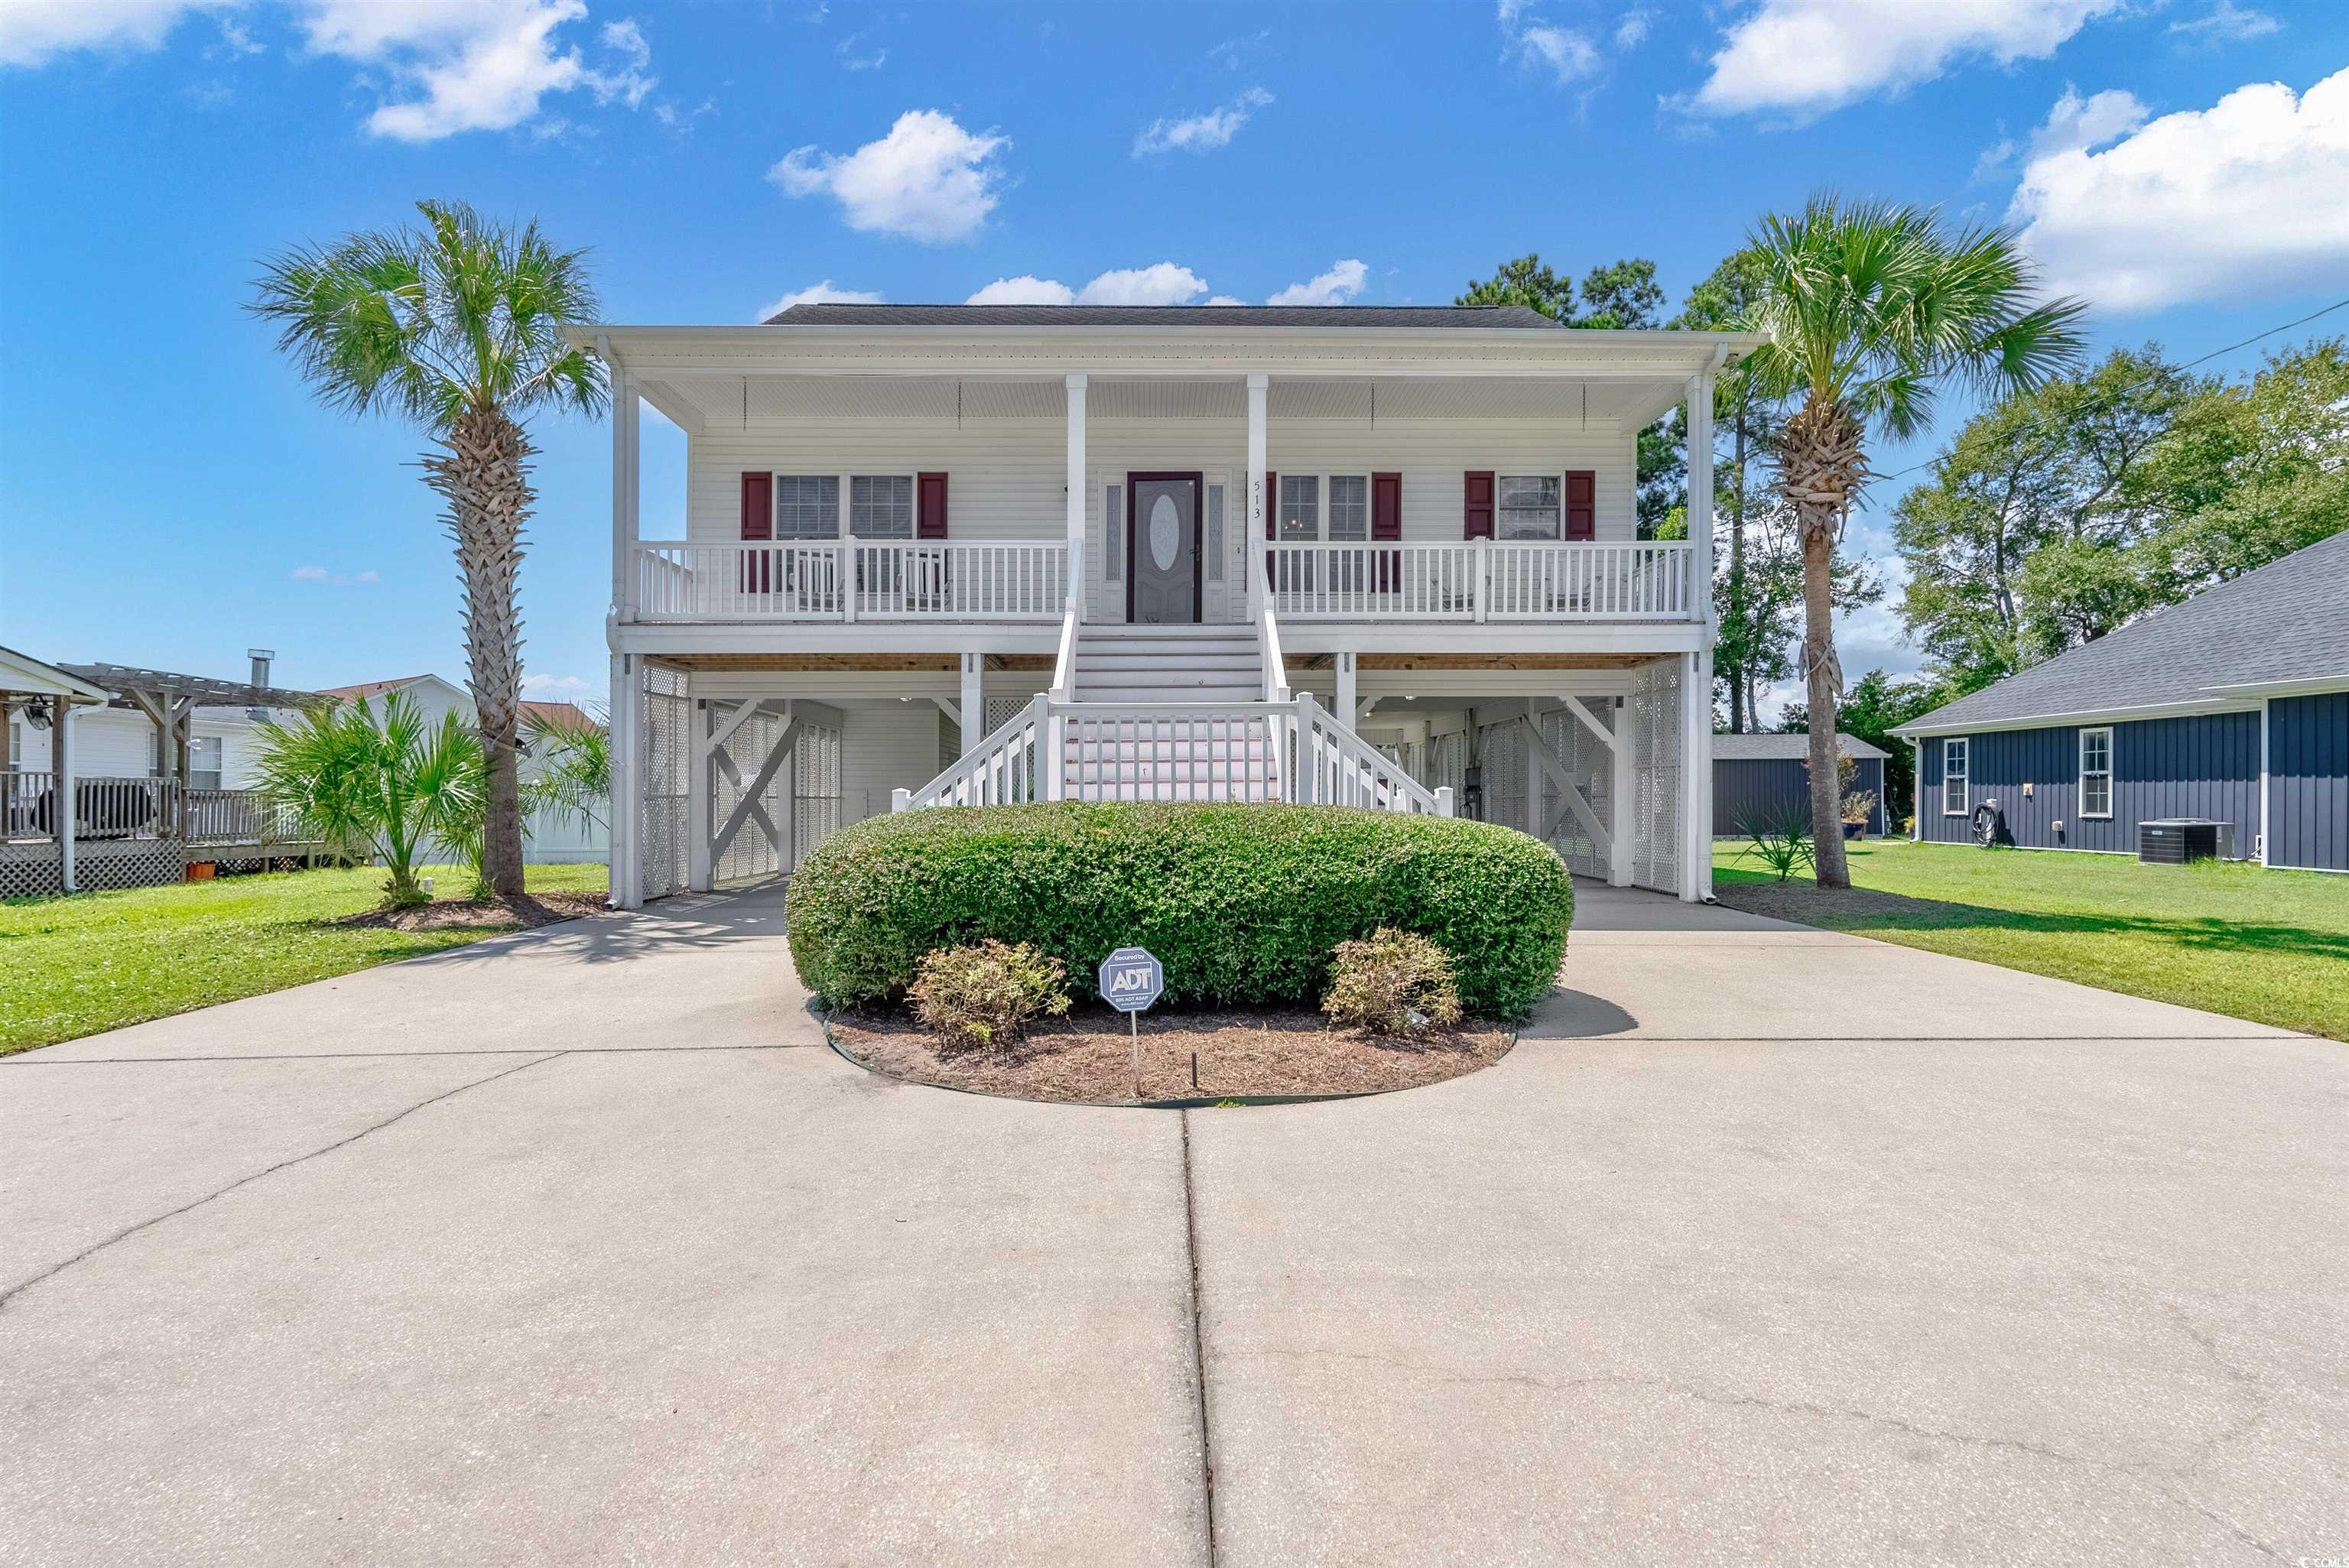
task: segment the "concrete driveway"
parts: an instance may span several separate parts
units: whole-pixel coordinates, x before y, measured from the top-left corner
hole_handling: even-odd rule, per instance
[[[2349,1054],[2334,1044],[1862,940],[1588,887],[1562,992],[1496,1069],[1429,1090],[1325,1106],[1184,1113],[1040,1108],[883,1083],[825,1050],[790,972],[774,894],[667,902],[0,1061],[0,1563],[2249,1563],[2349,1557]]]

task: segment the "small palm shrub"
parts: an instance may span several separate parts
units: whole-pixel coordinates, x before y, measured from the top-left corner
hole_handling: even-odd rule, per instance
[[[347,707],[315,707],[291,726],[263,725],[257,773],[260,794],[348,852],[380,859],[388,872],[383,903],[404,908],[427,902],[414,872],[421,852],[435,842],[454,845],[478,866],[481,845],[486,766],[480,741],[451,712],[432,725],[406,694],[393,693],[377,712],[365,698]]]
[[[1795,871],[1813,868],[1816,864],[1807,811],[1791,809],[1782,814],[1742,825],[1750,841],[1740,855],[1758,860],[1783,882]]]
[[[988,938],[977,944],[936,949],[924,955],[907,995],[916,1016],[951,1049],[1000,1048],[1017,1041],[1038,1016],[1065,1015],[1071,1004],[1065,986],[1067,967],[1025,943],[1009,944]]]
[[[1382,926],[1368,939],[1340,944],[1335,950],[1331,983],[1321,1007],[1335,1026],[1399,1038],[1420,1038],[1446,1030],[1460,1022],[1463,1011],[1450,959],[1441,947],[1424,937]]]

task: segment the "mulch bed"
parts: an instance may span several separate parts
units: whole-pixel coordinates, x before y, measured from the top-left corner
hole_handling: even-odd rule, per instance
[[[551,892],[508,902],[445,900],[398,910],[372,910],[337,918],[331,924],[415,932],[459,928],[529,929],[567,920],[606,913],[604,898],[594,894]]]
[[[1050,1101],[1132,1101],[1376,1092],[1435,1083],[1489,1067],[1510,1050],[1515,1037],[1506,1028],[1476,1022],[1424,1043],[1381,1039],[1333,1030],[1320,1015],[1309,1013],[1175,1013],[1142,1016],[1142,1091],[1136,1094],[1132,1042],[1123,1016],[1097,1006],[1042,1023],[1023,1041],[1003,1051],[943,1052],[931,1034],[909,1016],[896,1014],[833,1015],[826,1021],[840,1047],[887,1076],[944,1087]]]

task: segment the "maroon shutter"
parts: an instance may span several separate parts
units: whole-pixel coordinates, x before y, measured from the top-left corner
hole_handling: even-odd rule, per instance
[[[1568,470],[1564,475],[1564,538],[1568,541],[1591,541],[1595,539],[1595,470]]]
[[[1265,537],[1268,542],[1278,541],[1278,477],[1276,471],[1268,469],[1264,477],[1266,505]],[[1275,570],[1271,557],[1268,554],[1267,561],[1268,583],[1273,583]]]
[[[945,472],[924,472],[918,475],[917,520],[917,537],[926,540],[942,540],[948,537],[948,475]]]
[[[740,538],[746,542],[768,542],[773,537],[772,472],[745,472],[740,473]],[[772,554],[768,551],[744,551],[740,571],[740,586],[742,592],[764,593],[771,591]]]
[[[1464,539],[1491,538],[1495,536],[1495,477],[1494,471],[1466,471],[1464,477]]]
[[[1402,475],[1398,472],[1380,472],[1371,475],[1371,536],[1374,541],[1400,541],[1402,537],[1401,497]],[[1375,582],[1378,591],[1392,593],[1401,585],[1401,552],[1384,552],[1378,553]]]

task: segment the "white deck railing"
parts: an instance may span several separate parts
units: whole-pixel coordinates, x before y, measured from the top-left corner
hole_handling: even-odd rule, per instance
[[[1695,553],[1686,542],[1535,543],[1476,542],[1339,543],[1287,542],[1266,544],[1274,607],[1281,617],[1335,620],[1568,621],[1702,619],[1702,601],[1691,592]]]
[[[792,542],[705,544],[656,542],[637,544],[636,617],[645,622],[762,621],[950,620],[1050,622],[1061,619],[1068,593],[1071,555],[1066,539],[1025,541]]]
[[[1429,790],[1341,725],[1305,693],[1285,701],[1242,704],[1126,704],[1061,702],[1041,694],[962,758],[920,789],[895,791],[892,810],[1071,799],[1095,801],[1292,801],[1446,816],[1454,814],[1450,789]]]

